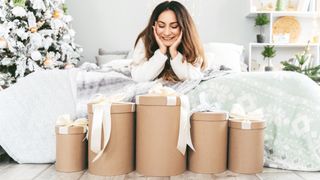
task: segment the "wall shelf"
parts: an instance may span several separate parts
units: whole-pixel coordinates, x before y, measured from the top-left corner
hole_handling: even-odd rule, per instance
[[[320,64],[319,56],[319,51],[320,47],[319,43],[320,33],[320,24],[318,25],[320,13],[319,12],[317,6],[320,0],[310,0],[310,4],[307,11],[290,11],[260,10],[264,8],[260,6],[261,0],[250,0],[250,11],[247,16],[248,18],[252,19],[252,24],[254,27],[254,20],[257,15],[262,13],[267,15],[270,21],[270,23],[264,27],[265,31],[265,36],[266,40],[265,43],[257,43],[253,42],[249,43],[248,60],[249,71],[258,71],[263,68],[258,69],[252,64],[259,63],[263,66],[264,64],[263,57],[261,54],[265,46],[269,45],[271,46],[275,46],[277,53],[276,57],[274,59],[275,64],[277,64],[279,70],[281,70],[280,63],[282,61],[288,60],[295,57],[296,54],[302,52],[308,44],[308,42],[313,42],[309,44],[309,45],[313,60],[313,65],[317,65]],[[279,40],[274,34],[273,30],[273,26],[276,21],[283,16],[292,16],[299,22],[301,31],[296,40],[291,43],[285,40]],[[276,0],[269,0],[273,3],[273,7],[275,7]],[[319,38],[315,42],[315,36]]]

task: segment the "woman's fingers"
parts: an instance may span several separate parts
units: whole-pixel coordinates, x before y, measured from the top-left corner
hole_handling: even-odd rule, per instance
[[[179,39],[180,42],[182,39],[183,33],[182,30],[178,39]]]
[[[165,45],[164,47],[164,45],[157,34],[156,29],[156,28],[157,27],[153,26],[154,35],[157,43],[162,53],[165,54],[166,53],[166,49],[167,49]]]
[[[183,35],[182,30],[179,36],[175,42],[174,42],[172,46],[174,46],[172,47],[176,49],[179,45],[181,43],[182,37],[182,33]]]
[[[160,39],[159,38],[156,32],[156,29],[154,25],[153,28],[154,35],[158,44],[159,44]]]

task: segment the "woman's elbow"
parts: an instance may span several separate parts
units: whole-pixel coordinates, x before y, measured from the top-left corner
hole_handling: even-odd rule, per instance
[[[203,77],[203,73],[202,72],[198,72],[196,73],[190,74],[188,78],[188,79],[193,80],[202,79]]]
[[[147,76],[145,74],[139,73],[132,71],[131,74],[132,79],[137,82],[145,82],[153,80],[151,79]]]

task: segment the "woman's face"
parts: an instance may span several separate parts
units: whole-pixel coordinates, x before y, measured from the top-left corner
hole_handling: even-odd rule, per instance
[[[176,41],[180,34],[181,30],[181,29],[177,21],[177,19],[175,13],[171,10],[166,10],[160,14],[156,23],[156,32],[162,42],[165,46],[169,47]]]

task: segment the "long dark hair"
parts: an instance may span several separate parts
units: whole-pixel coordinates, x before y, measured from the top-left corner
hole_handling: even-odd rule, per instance
[[[184,60],[194,65],[201,65],[202,71],[206,66],[206,62],[202,45],[194,23],[190,15],[185,7],[180,3],[176,1],[165,1],[156,6],[156,7],[153,11],[148,23],[145,29],[139,34],[137,39],[135,45],[138,43],[139,39],[143,40],[145,47],[145,55],[147,59],[150,59],[154,53],[159,47],[154,36],[153,27],[158,19],[159,15],[163,12],[167,10],[172,10],[175,14],[179,25],[183,34],[181,42],[177,50],[184,56]],[[171,68],[170,64],[166,63],[166,65],[163,71],[160,76],[167,80],[175,81],[179,80]]]

